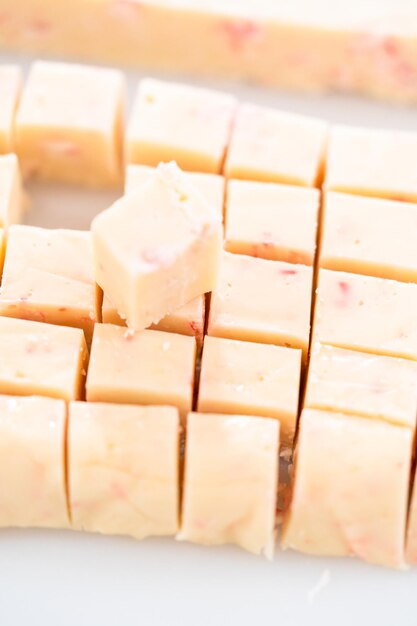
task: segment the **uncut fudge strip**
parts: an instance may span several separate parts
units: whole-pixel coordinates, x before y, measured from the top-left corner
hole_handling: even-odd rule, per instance
[[[217,281],[223,241],[221,218],[210,207],[206,200],[174,163],[158,165],[147,182],[135,191],[124,197],[94,219],[92,224],[96,281],[115,306],[121,317],[127,319],[127,325],[135,330],[143,330],[197,297],[212,290]]]
[[[322,237],[320,255],[320,266],[328,269],[339,270],[397,280],[417,282],[417,204],[362,197],[332,192],[326,192],[324,196],[322,215]]]
[[[312,279],[313,272],[311,267],[290,264],[277,261],[272,261],[224,252],[217,286],[212,293],[208,327],[208,335],[233,339],[244,340],[261,343],[267,343],[302,349],[304,359],[306,359],[309,340]]]
[[[241,179],[283,183],[312,187],[320,183],[324,161],[327,138],[327,125],[321,120],[306,117],[250,104],[242,104],[238,110],[227,155],[224,171],[227,177]]]
[[[414,429],[416,424],[417,410],[417,362],[391,357],[369,354],[323,345],[316,343],[312,348],[309,366],[308,380],[304,402],[305,407],[335,411],[388,421]]]
[[[176,406],[184,419],[187,412],[191,410],[193,391],[196,354],[196,340],[192,337],[159,331],[147,330],[135,333],[125,328],[109,324],[96,324],[94,332],[86,388],[88,401],[97,402],[110,402],[126,404],[166,404]]]
[[[256,417],[191,413],[188,417],[185,457],[184,493],[182,507],[182,523],[177,539],[207,545],[235,544],[250,552],[272,558],[275,541],[275,520],[278,480],[279,423],[275,420]]]
[[[359,351],[417,360],[417,284],[408,283],[329,270],[321,269],[319,274],[313,333],[313,341]]]
[[[65,474],[65,452],[66,407],[64,401],[34,396],[26,397],[4,396],[0,394],[0,527],[32,527],[67,528],[69,524],[66,495]]]
[[[354,556],[372,563],[398,568],[404,566],[404,538],[407,513],[409,482],[412,446],[412,430],[385,422],[331,412],[304,409],[301,418],[296,452],[295,471],[292,500],[284,524],[282,545],[305,553],[326,556]]]
[[[197,408],[199,412],[247,415],[277,418],[280,423],[281,441],[282,446],[291,448],[296,428],[301,370],[301,351],[277,346],[232,340],[207,336],[204,341]]]
[[[225,213],[225,249],[230,252],[268,259],[312,265],[314,260],[320,195],[318,190],[278,184],[236,180],[230,180],[227,186],[227,197]]]
[[[182,169],[190,171],[216,173],[220,175],[237,103],[233,96],[219,92],[187,85],[160,81],[148,78],[140,82],[129,123],[126,138],[126,158],[128,162],[155,166],[162,161],[175,160]]]
[[[21,162],[23,173],[45,179],[96,186],[111,186],[120,185],[122,181],[122,132],[125,82],[123,74],[117,70],[76,65],[38,61],[33,64],[24,89],[16,117],[16,135],[17,151]]]
[[[15,148],[14,123],[16,110],[21,89],[21,83],[22,79],[20,67],[13,65],[0,65],[0,154],[4,154],[13,152]]]
[[[170,407],[145,407],[126,405],[73,402],[69,407],[68,452],[68,472],[70,507],[73,528],[93,532],[128,535],[141,539],[149,536],[175,535],[178,529],[179,507],[179,418],[177,409]]]
[[[16,225],[9,228],[2,284],[0,290],[0,314],[10,316],[83,329],[90,342],[95,322],[100,318],[101,303],[93,272],[93,257],[91,233],[82,231],[59,229],[46,229],[23,225]]]
[[[417,202],[417,133],[363,128],[355,128],[344,126],[336,126],[331,129],[328,149],[325,181],[324,185],[325,189],[342,192],[397,200]]]
[[[195,186],[206,199],[209,205],[215,210],[218,215],[223,216],[223,208],[225,192],[225,181],[224,177],[216,174],[193,172],[186,172],[191,184]],[[134,191],[144,183],[148,181],[154,170],[151,166],[130,164],[126,169],[125,194]]]
[[[11,224],[20,222],[21,220],[25,202],[24,193],[22,187],[21,177],[19,163],[15,154],[0,155],[0,227],[7,228]]]
[[[0,394],[39,395],[68,400],[82,399],[88,358],[87,350],[83,332],[79,329],[5,317],[0,317]]]

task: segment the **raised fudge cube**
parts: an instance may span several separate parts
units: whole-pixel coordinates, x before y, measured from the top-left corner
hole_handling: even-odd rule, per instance
[[[19,163],[15,154],[0,155],[0,227],[7,229],[10,224],[20,223],[25,203],[24,193],[22,187],[21,177]]]
[[[14,152],[15,146],[14,126],[15,116],[21,89],[21,84],[22,80],[20,67],[13,65],[0,65],[0,154],[4,154]]]

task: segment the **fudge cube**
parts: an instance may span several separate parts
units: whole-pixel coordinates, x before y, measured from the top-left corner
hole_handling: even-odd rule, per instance
[[[25,202],[24,193],[22,188],[21,177],[18,159],[15,154],[0,155],[0,228],[8,228],[9,224],[19,223],[21,220]]]
[[[193,172],[187,172],[187,176],[191,184],[195,186],[205,198],[208,203],[219,216],[223,217],[223,208],[225,192],[225,181],[224,177],[216,174]],[[134,191],[144,183],[148,182],[152,175],[154,168],[144,165],[129,164],[126,169],[125,194]]]
[[[417,360],[417,284],[405,283],[384,279],[322,269],[319,273],[314,326],[314,341],[339,347],[390,356],[407,358]]]
[[[116,70],[82,65],[38,61],[33,64],[24,89],[16,117],[16,136],[17,150],[25,175],[33,175],[42,179],[98,186],[112,186],[122,184],[122,134],[124,99],[124,78],[122,73]]]
[[[356,196],[334,192],[327,192],[324,197],[320,266],[325,268],[363,274],[398,280],[417,282],[417,204]]]
[[[284,183],[311,187],[319,184],[321,179],[327,139],[327,125],[320,120],[251,104],[243,104],[238,109],[225,164],[225,173],[228,178]]]
[[[123,327],[109,324],[96,324],[94,332],[86,386],[87,400],[95,402],[110,402],[126,404],[165,404],[177,406],[183,418],[191,408],[193,395],[196,352],[196,343],[193,337],[160,331],[148,330],[136,333]]]
[[[185,470],[181,528],[177,538],[205,545],[218,545],[233,543],[250,552],[272,557],[275,539],[274,531],[278,481],[279,424],[276,420],[247,416],[231,416],[191,413],[188,417],[185,456]]]
[[[129,122],[126,141],[127,162],[156,166],[162,161],[176,161],[182,169],[190,171],[214,173],[220,174],[236,108],[236,99],[230,95],[202,88],[150,79],[145,79],[140,83]]]
[[[355,556],[371,563],[398,568],[404,565],[404,535],[407,516],[408,488],[412,446],[412,431],[407,428],[381,421],[337,413],[305,409],[302,414],[298,438],[292,500],[284,524],[282,545],[305,553],[323,556]]]
[[[20,67],[13,65],[0,65],[0,154],[13,153],[15,146],[14,127],[15,115],[21,88],[21,82],[22,80]]]
[[[281,444],[285,447],[291,447],[296,429],[301,369],[301,350],[213,337],[206,337],[204,342],[198,398],[198,411],[212,413],[249,415],[276,418],[280,422]]]
[[[69,408],[68,449],[68,476],[72,525],[75,529],[99,533],[129,535],[139,539],[154,535],[175,535],[178,529],[179,505],[179,422],[178,411],[171,407],[159,407],[77,402],[71,402]]]
[[[364,353],[316,343],[312,348],[309,366],[308,380],[304,402],[305,407],[328,410],[333,410],[347,414],[355,414],[371,418],[382,419],[415,429],[417,410],[417,362],[404,359]]]
[[[127,320],[127,325],[134,330],[143,330],[192,300],[212,290],[216,285],[223,241],[221,220],[175,164],[159,164],[148,181],[135,191],[124,197],[94,219],[92,226],[94,248],[96,281],[115,306],[121,317]]]
[[[66,496],[65,460],[66,405],[64,401],[34,396],[28,397],[0,396],[0,527],[18,527],[67,528],[69,525]]]
[[[417,201],[417,174],[415,164],[417,160],[417,133],[363,128],[354,128],[346,126],[336,126],[331,130],[329,142],[325,182],[325,188],[329,190],[398,200]]]
[[[273,344],[302,349],[306,359],[309,340],[312,281],[312,268],[302,265],[295,265],[277,261],[272,261],[224,252],[222,260],[218,284],[211,297],[208,330],[208,335],[255,342]]]
[[[280,184],[235,180],[230,180],[227,187],[226,221],[225,230],[225,249],[230,252],[268,259],[310,265],[314,262],[320,194],[318,190]]]
[[[408,524],[406,536],[406,560],[409,565],[417,565],[417,489],[416,474],[414,471],[412,487],[411,500],[409,510]]]
[[[0,394],[38,395],[67,400],[82,399],[88,358],[87,350],[83,332],[79,329],[57,326],[43,323],[0,316]]]
[[[83,329],[88,340],[91,340],[94,324],[99,318],[101,304],[93,273],[93,259],[91,233],[82,231],[59,229],[54,230],[22,225],[14,225],[9,229],[2,284],[0,290],[0,315],[27,319]]]

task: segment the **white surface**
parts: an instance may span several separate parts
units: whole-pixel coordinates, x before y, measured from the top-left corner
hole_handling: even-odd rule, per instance
[[[351,560],[329,560],[306,557],[295,553],[277,553],[274,562],[269,563],[232,548],[206,549],[191,545],[158,540],[144,542],[60,532],[10,530],[0,532],[0,626],[168,626],[221,626],[225,624],[247,626],[254,624],[304,626],[347,626],[353,624],[387,626],[414,626],[417,622],[417,567],[407,572],[393,572]],[[337,122],[417,131],[417,109],[398,108],[372,102],[334,96],[325,98],[273,93],[242,86],[207,83],[221,88],[233,90],[240,98],[321,117]],[[113,193],[96,193],[43,185],[31,185],[32,207],[26,218],[29,223],[54,227],[88,228],[93,215],[108,205],[118,195]],[[130,86],[135,86],[138,75],[130,74]],[[0,54],[0,63],[15,58]]]

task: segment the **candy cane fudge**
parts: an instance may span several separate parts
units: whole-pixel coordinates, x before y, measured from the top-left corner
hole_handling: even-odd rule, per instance
[[[210,207],[206,200],[174,163],[159,165],[148,181],[135,191],[128,194],[94,219],[92,224],[95,264],[95,275],[97,282],[114,305],[120,316],[127,321],[128,326],[135,330],[142,330],[196,298],[213,289],[217,282],[223,239],[221,219]]]
[[[9,229],[2,284],[0,290],[0,314],[8,316],[80,328],[85,332],[87,339],[91,340],[94,324],[99,319],[101,302],[94,279],[93,267],[92,241],[90,232],[61,229],[46,229],[23,225],[14,225]]]
[[[86,387],[87,400],[94,402],[108,402],[126,404],[166,404],[176,406],[180,411],[182,418],[191,410],[193,393],[196,350],[195,338],[177,334],[151,330],[135,332],[119,326],[108,324],[97,324],[94,331]]]
[[[209,205],[215,210],[218,215],[223,216],[223,208],[225,192],[225,180],[223,176],[216,174],[193,172],[187,172],[186,174],[190,181],[200,192],[206,199]],[[154,170],[151,166],[130,164],[126,167],[125,194],[134,191],[144,183],[148,181]]]
[[[25,197],[23,191],[19,163],[15,154],[0,155],[0,227],[6,228],[11,224],[19,223],[22,218],[23,211],[25,204]]]
[[[408,524],[406,536],[406,560],[409,565],[417,565],[417,485],[415,473],[413,474],[413,483],[412,494],[409,511]]]
[[[182,169],[190,171],[216,173],[220,175],[237,103],[233,96],[216,91],[180,84],[160,81],[148,78],[140,83],[129,122],[126,139],[126,158],[129,163],[138,163],[155,166],[162,161],[176,161]]]
[[[17,150],[25,175],[32,175],[43,179],[97,186],[111,186],[120,185],[122,180],[122,131],[125,87],[123,74],[117,70],[69,64],[38,61],[33,64],[23,91],[16,117],[16,136]]]
[[[384,420],[414,429],[416,424],[417,412],[417,362],[403,359],[364,353],[319,344],[315,344],[312,349],[309,366],[308,380],[304,402],[304,407],[329,410]]]
[[[82,331],[78,329],[0,316],[0,352],[2,356],[0,360],[0,394],[38,395],[67,400],[82,399],[88,358],[85,340]]]
[[[398,568],[404,567],[404,539],[407,514],[409,477],[412,448],[412,430],[385,422],[331,412],[305,409],[302,414],[298,438],[292,499],[284,525],[282,545],[305,553],[326,556],[354,556],[372,563]]]
[[[312,280],[312,267],[276,261],[272,261],[224,252],[222,260],[218,284],[211,297],[208,327],[208,335],[214,336],[283,346],[302,349],[305,360],[309,341]]]
[[[320,195],[318,190],[278,184],[236,180],[230,180],[227,186],[226,220],[225,229],[225,249],[230,252],[269,259],[309,265],[313,264],[316,246],[316,236]]]
[[[175,535],[178,529],[179,507],[179,417],[176,408],[93,403],[71,402],[69,408],[68,449],[68,467],[69,501],[73,528],[93,532],[127,535],[140,539],[150,536]]]
[[[0,65],[0,154],[4,154],[13,152],[15,148],[14,123],[16,110],[20,94],[22,77],[20,67],[13,65]]]
[[[320,184],[325,153],[327,136],[327,126],[323,121],[273,109],[250,104],[243,104],[239,107],[234,126],[225,165],[225,174],[231,178],[283,183],[312,187]]]
[[[372,353],[417,360],[417,284],[399,282],[391,280],[321,269],[319,273],[315,312],[313,340],[338,347]]]
[[[271,559],[275,541],[275,518],[278,477],[279,424],[276,420],[247,416],[231,416],[191,413],[188,417],[185,456],[185,471],[181,530],[176,538],[206,545],[218,545],[233,543],[254,554],[264,554]]]
[[[356,196],[328,191],[324,196],[322,216],[322,239],[320,255],[320,266],[330,269],[339,270],[405,281],[417,282],[417,204]]]
[[[30,527],[65,528],[69,526],[66,494],[65,473],[65,452],[66,407],[64,401],[33,396],[29,397],[20,397],[0,395],[0,527]]]
[[[197,407],[200,412],[259,416],[275,418],[280,422],[281,444],[285,447],[292,447],[296,426],[299,396],[301,365],[301,351],[272,345],[260,344],[206,336],[203,350]]]
[[[356,128],[345,126],[336,126],[331,129],[328,150],[325,183],[325,189],[336,191],[403,201],[417,202],[417,175],[415,165],[417,158],[417,132],[404,132],[378,129]]]

